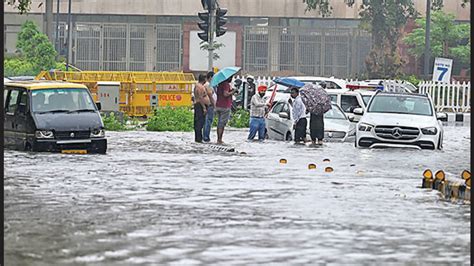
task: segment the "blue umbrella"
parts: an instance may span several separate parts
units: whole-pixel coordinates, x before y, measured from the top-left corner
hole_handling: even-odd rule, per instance
[[[304,86],[306,84],[298,80],[293,78],[284,77],[282,78],[277,78],[273,80],[275,83],[289,87],[295,87],[300,88]]]
[[[211,81],[211,87],[215,87],[217,86],[224,81],[228,79],[232,76],[236,74],[242,68],[238,67],[226,67],[217,72],[213,77]]]

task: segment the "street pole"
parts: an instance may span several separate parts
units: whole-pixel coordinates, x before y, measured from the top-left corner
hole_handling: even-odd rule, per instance
[[[213,48],[214,30],[215,32],[214,23],[215,25],[214,19],[214,15],[215,11],[214,4],[211,4],[209,8],[209,22],[208,35],[209,33],[208,41],[209,39],[208,46],[208,71],[212,71],[213,69]]]
[[[57,0],[57,4],[56,19],[56,23],[55,46],[57,52],[59,57],[60,52],[59,39],[59,23],[60,5],[60,0]]]
[[[71,50],[71,29],[71,0],[69,0],[68,5],[68,15],[67,20],[68,28],[67,33],[68,31],[67,39],[68,37],[67,42],[66,65],[66,71],[68,71],[69,67],[69,62]]]
[[[424,61],[424,73],[425,79],[429,80],[429,72],[430,52],[430,16],[431,4],[431,0],[426,0],[426,17],[425,36],[425,40]]]
[[[45,29],[46,35],[47,35],[50,42],[54,41],[53,40],[53,0],[46,0],[45,5],[45,13],[46,25]]]

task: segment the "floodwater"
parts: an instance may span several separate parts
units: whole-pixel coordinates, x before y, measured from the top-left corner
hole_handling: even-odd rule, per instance
[[[436,191],[420,189],[424,169],[443,170],[456,177],[465,169],[470,169],[470,127],[445,126],[444,151],[423,151],[408,149],[355,149],[353,143],[327,143],[318,148],[294,145],[288,142],[268,141],[264,143],[245,142],[247,131],[225,131],[224,140],[235,148],[236,152],[215,151],[210,146],[192,143],[194,133],[108,132],[109,148],[107,155],[74,155],[5,151],[4,204],[4,245],[5,265],[168,265],[199,264],[242,265],[259,263],[280,265],[330,263],[341,264],[434,263],[468,265],[470,260],[470,205],[443,201]],[[333,172],[323,172],[327,166],[333,167]],[[316,169],[307,169],[310,163],[316,164]],[[281,158],[287,159],[287,164],[278,163]]]

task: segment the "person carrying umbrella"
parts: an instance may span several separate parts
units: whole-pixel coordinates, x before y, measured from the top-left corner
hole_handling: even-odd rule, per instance
[[[301,94],[302,100],[310,114],[310,136],[313,144],[323,145],[324,135],[324,113],[331,109],[331,98],[324,89],[325,83],[320,86],[308,84],[303,87],[300,92]]]
[[[217,144],[223,144],[222,136],[223,138],[224,129],[228,122],[230,118],[231,111],[232,105],[232,95],[238,90],[232,89],[230,84],[234,75],[241,69],[238,67],[226,67],[215,74],[211,81],[211,87],[217,87],[216,93],[217,95],[215,113],[218,119],[217,130]]]

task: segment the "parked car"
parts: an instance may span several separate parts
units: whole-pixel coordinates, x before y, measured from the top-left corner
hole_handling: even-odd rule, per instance
[[[290,77],[305,83],[318,84],[322,82],[323,80],[326,84],[326,89],[331,90],[347,90],[346,86],[347,82],[345,80],[332,77],[324,77],[304,76],[296,76],[294,77]]]
[[[288,100],[282,100],[275,103],[268,116],[266,119],[266,125],[268,139],[285,140],[289,141],[294,139],[293,121],[292,112],[292,107]],[[353,141],[355,132],[355,124],[349,121],[353,118],[348,118],[336,104],[332,104],[332,108],[324,114],[325,133],[325,141]],[[309,113],[307,117],[308,121],[308,126],[307,131],[309,135],[309,121],[310,117]]]
[[[346,87],[346,80],[339,79],[332,77],[328,78],[324,77],[300,76],[295,77],[290,77],[298,80],[302,82],[307,83],[318,85],[323,81],[326,83],[326,90],[329,94],[331,92],[339,93],[349,91]],[[274,102],[280,101],[281,100],[285,100],[289,99],[290,95],[290,88],[286,86],[282,85],[277,85],[277,91],[275,95]],[[274,87],[270,87],[265,94],[264,99],[268,102],[270,99],[273,92]]]
[[[277,101],[288,100],[290,97],[290,88],[286,86],[278,84],[277,86],[276,84],[276,89],[275,96],[273,102],[274,103],[279,102]],[[275,88],[275,86],[270,86],[267,90],[265,94],[264,99],[267,103],[269,102]]]
[[[369,100],[375,93],[375,91],[364,90],[350,91],[338,91],[332,90],[327,92],[330,96],[332,101],[340,107],[346,115],[354,115],[354,122],[358,122],[361,116],[353,113],[355,108],[361,108],[365,109]]]
[[[12,149],[32,151],[43,151],[73,153],[106,153],[107,145],[102,119],[99,113],[100,105],[96,105],[87,87],[80,84],[52,81],[11,81],[4,86],[5,103],[4,138],[5,146]]]
[[[371,80],[367,80],[355,82],[353,82],[349,85],[353,85],[356,84],[362,86],[375,86],[379,87],[383,90],[389,90],[385,87],[396,87],[398,91],[402,91],[408,93],[414,93],[418,91],[418,88],[409,82],[404,80],[389,80],[377,79],[373,79]]]
[[[436,113],[431,99],[427,94],[422,94],[383,92],[376,92],[369,102],[366,109],[360,108],[354,109],[354,113],[362,116],[356,128],[356,136],[355,147],[408,147],[424,149],[442,149],[443,137],[443,129],[441,119],[447,118],[445,113]]]

